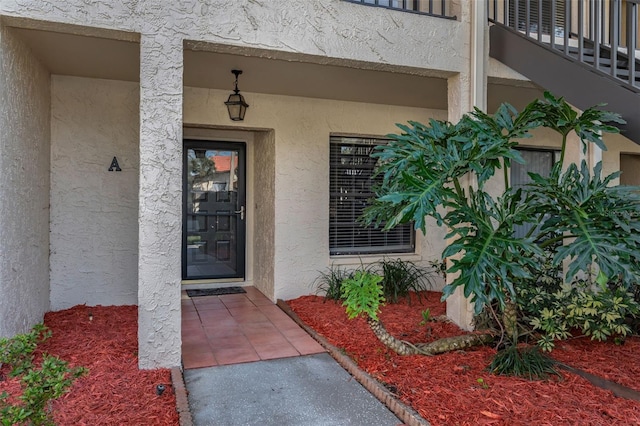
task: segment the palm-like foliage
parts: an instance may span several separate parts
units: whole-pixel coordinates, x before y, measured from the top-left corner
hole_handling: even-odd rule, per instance
[[[465,296],[473,298],[476,312],[496,300],[501,308],[516,296],[514,288],[520,282],[531,278],[528,271],[535,270],[534,260],[546,245],[565,240],[553,259],[555,266],[567,259],[571,261],[567,274],[570,278],[580,271],[588,271],[594,262],[599,267],[601,284],[622,275],[629,283],[640,278],[640,226],[637,220],[640,215],[640,198],[631,191],[609,186],[616,174],[602,178],[600,164],[591,173],[585,163],[581,168],[571,164],[564,172],[560,162],[549,177],[533,176],[534,184],[517,192],[509,188],[507,169],[511,161],[524,162],[516,149],[519,139],[530,136],[530,131],[541,126],[555,130],[562,138],[562,160],[566,149],[568,133],[574,132],[580,137],[584,150],[589,142],[603,148],[602,133],[619,131],[606,123],[623,121],[616,115],[592,107],[580,114],[562,99],[546,93],[544,99],[534,101],[519,113],[505,104],[492,117],[478,110],[464,117],[456,124],[431,119],[428,126],[414,122],[399,126],[403,134],[389,136],[393,141],[373,154],[380,160],[378,172],[382,177],[376,199],[363,217],[365,223],[386,223],[387,229],[414,220],[416,228],[425,231],[425,217],[430,216],[449,229],[450,243],[443,253],[444,257],[453,257],[452,267],[446,272],[458,275],[444,288],[443,299],[451,295],[456,287],[463,286]],[[503,167],[506,192],[496,199],[484,190],[484,184]],[[526,223],[543,224],[533,228],[528,236],[521,238],[514,237],[514,226]],[[476,178],[477,187],[462,188],[462,178],[470,173]]]
[[[447,237],[456,237],[443,253],[443,257],[452,257],[453,266],[446,272],[459,274],[452,284],[444,288],[443,298],[449,297],[457,286],[463,286],[465,297],[470,297],[475,304],[476,315],[486,305],[497,299],[502,307],[505,303],[505,297],[516,299],[514,286],[518,280],[531,278],[529,270],[535,269],[535,260],[532,254],[541,254],[541,250],[534,242],[534,238],[519,238],[514,236],[514,226],[524,223],[530,218],[531,207],[522,199],[523,195],[521,190],[508,192],[494,201],[486,192],[470,190],[468,201],[447,213],[446,220],[452,227]]]
[[[492,118],[478,109],[454,125],[445,121],[430,120],[429,127],[417,122],[409,122],[409,126],[397,125],[404,133],[397,135],[387,135],[393,140],[372,155],[380,160],[377,173],[383,176],[383,182],[378,193],[378,197],[362,218],[366,223],[385,224],[385,228],[390,229],[401,223],[414,221],[416,228],[425,232],[425,216],[434,217],[440,226],[445,222],[439,207],[457,207],[466,196],[459,180],[468,173],[475,173],[480,188],[504,164],[508,167],[512,159],[523,164],[524,161],[516,149],[517,143],[514,139],[528,136],[529,130],[539,126],[542,113],[531,104],[519,115],[511,106],[504,104]]]
[[[636,191],[629,187],[611,187],[611,181],[618,173],[601,178],[601,163],[598,163],[591,174],[584,160],[580,169],[572,163],[563,174],[560,170],[560,164],[556,165],[548,178],[532,174],[533,182],[531,189],[538,195],[533,200],[538,210],[544,209],[550,214],[539,231],[544,234],[557,233],[565,240],[565,244],[559,247],[554,258],[556,264],[567,258],[572,259],[566,274],[569,280],[581,271],[588,274],[596,264],[598,269],[598,284],[605,285],[608,281],[622,278],[626,283],[640,282],[640,222],[638,218],[639,198]]]

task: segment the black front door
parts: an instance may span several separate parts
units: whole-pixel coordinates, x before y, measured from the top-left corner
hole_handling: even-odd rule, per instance
[[[187,279],[245,278],[245,221],[246,217],[245,168],[245,143],[239,143],[185,140],[184,144],[183,239],[182,276]]]

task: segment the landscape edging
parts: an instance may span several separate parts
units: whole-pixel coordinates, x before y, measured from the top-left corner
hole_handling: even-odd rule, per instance
[[[172,384],[176,400],[176,409],[179,415],[179,420],[180,426],[193,426],[193,422],[190,410],[187,396],[187,392],[181,368],[175,366],[171,371]]]
[[[334,359],[362,385],[366,389],[385,405],[407,426],[428,426],[431,424],[419,415],[416,411],[399,400],[373,377],[359,368],[357,364],[351,359],[305,323],[295,314],[284,300],[278,299],[276,304],[302,328],[325,348]]]

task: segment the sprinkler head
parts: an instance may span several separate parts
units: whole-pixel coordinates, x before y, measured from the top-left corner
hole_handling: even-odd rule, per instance
[[[158,384],[156,387],[156,393],[158,396],[162,395],[165,390],[165,386],[162,384]]]

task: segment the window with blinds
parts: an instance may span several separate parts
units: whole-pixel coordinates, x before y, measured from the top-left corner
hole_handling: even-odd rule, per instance
[[[559,159],[560,151],[556,150],[540,149],[526,148],[522,148],[518,151],[526,162],[522,164],[515,162],[511,162],[510,174],[511,186],[516,189],[525,187],[532,182],[529,173],[535,173],[541,176],[549,176],[554,165]],[[533,223],[515,226],[515,236],[519,238],[525,237],[533,226]]]
[[[358,220],[374,195],[373,186],[380,181],[373,177],[376,160],[370,156],[376,146],[386,144],[387,139],[332,136],[330,140],[330,218],[329,237],[330,255],[340,255],[398,253],[414,252],[415,246],[415,233],[412,223],[400,225],[391,230],[384,232],[379,228],[362,226]]]

